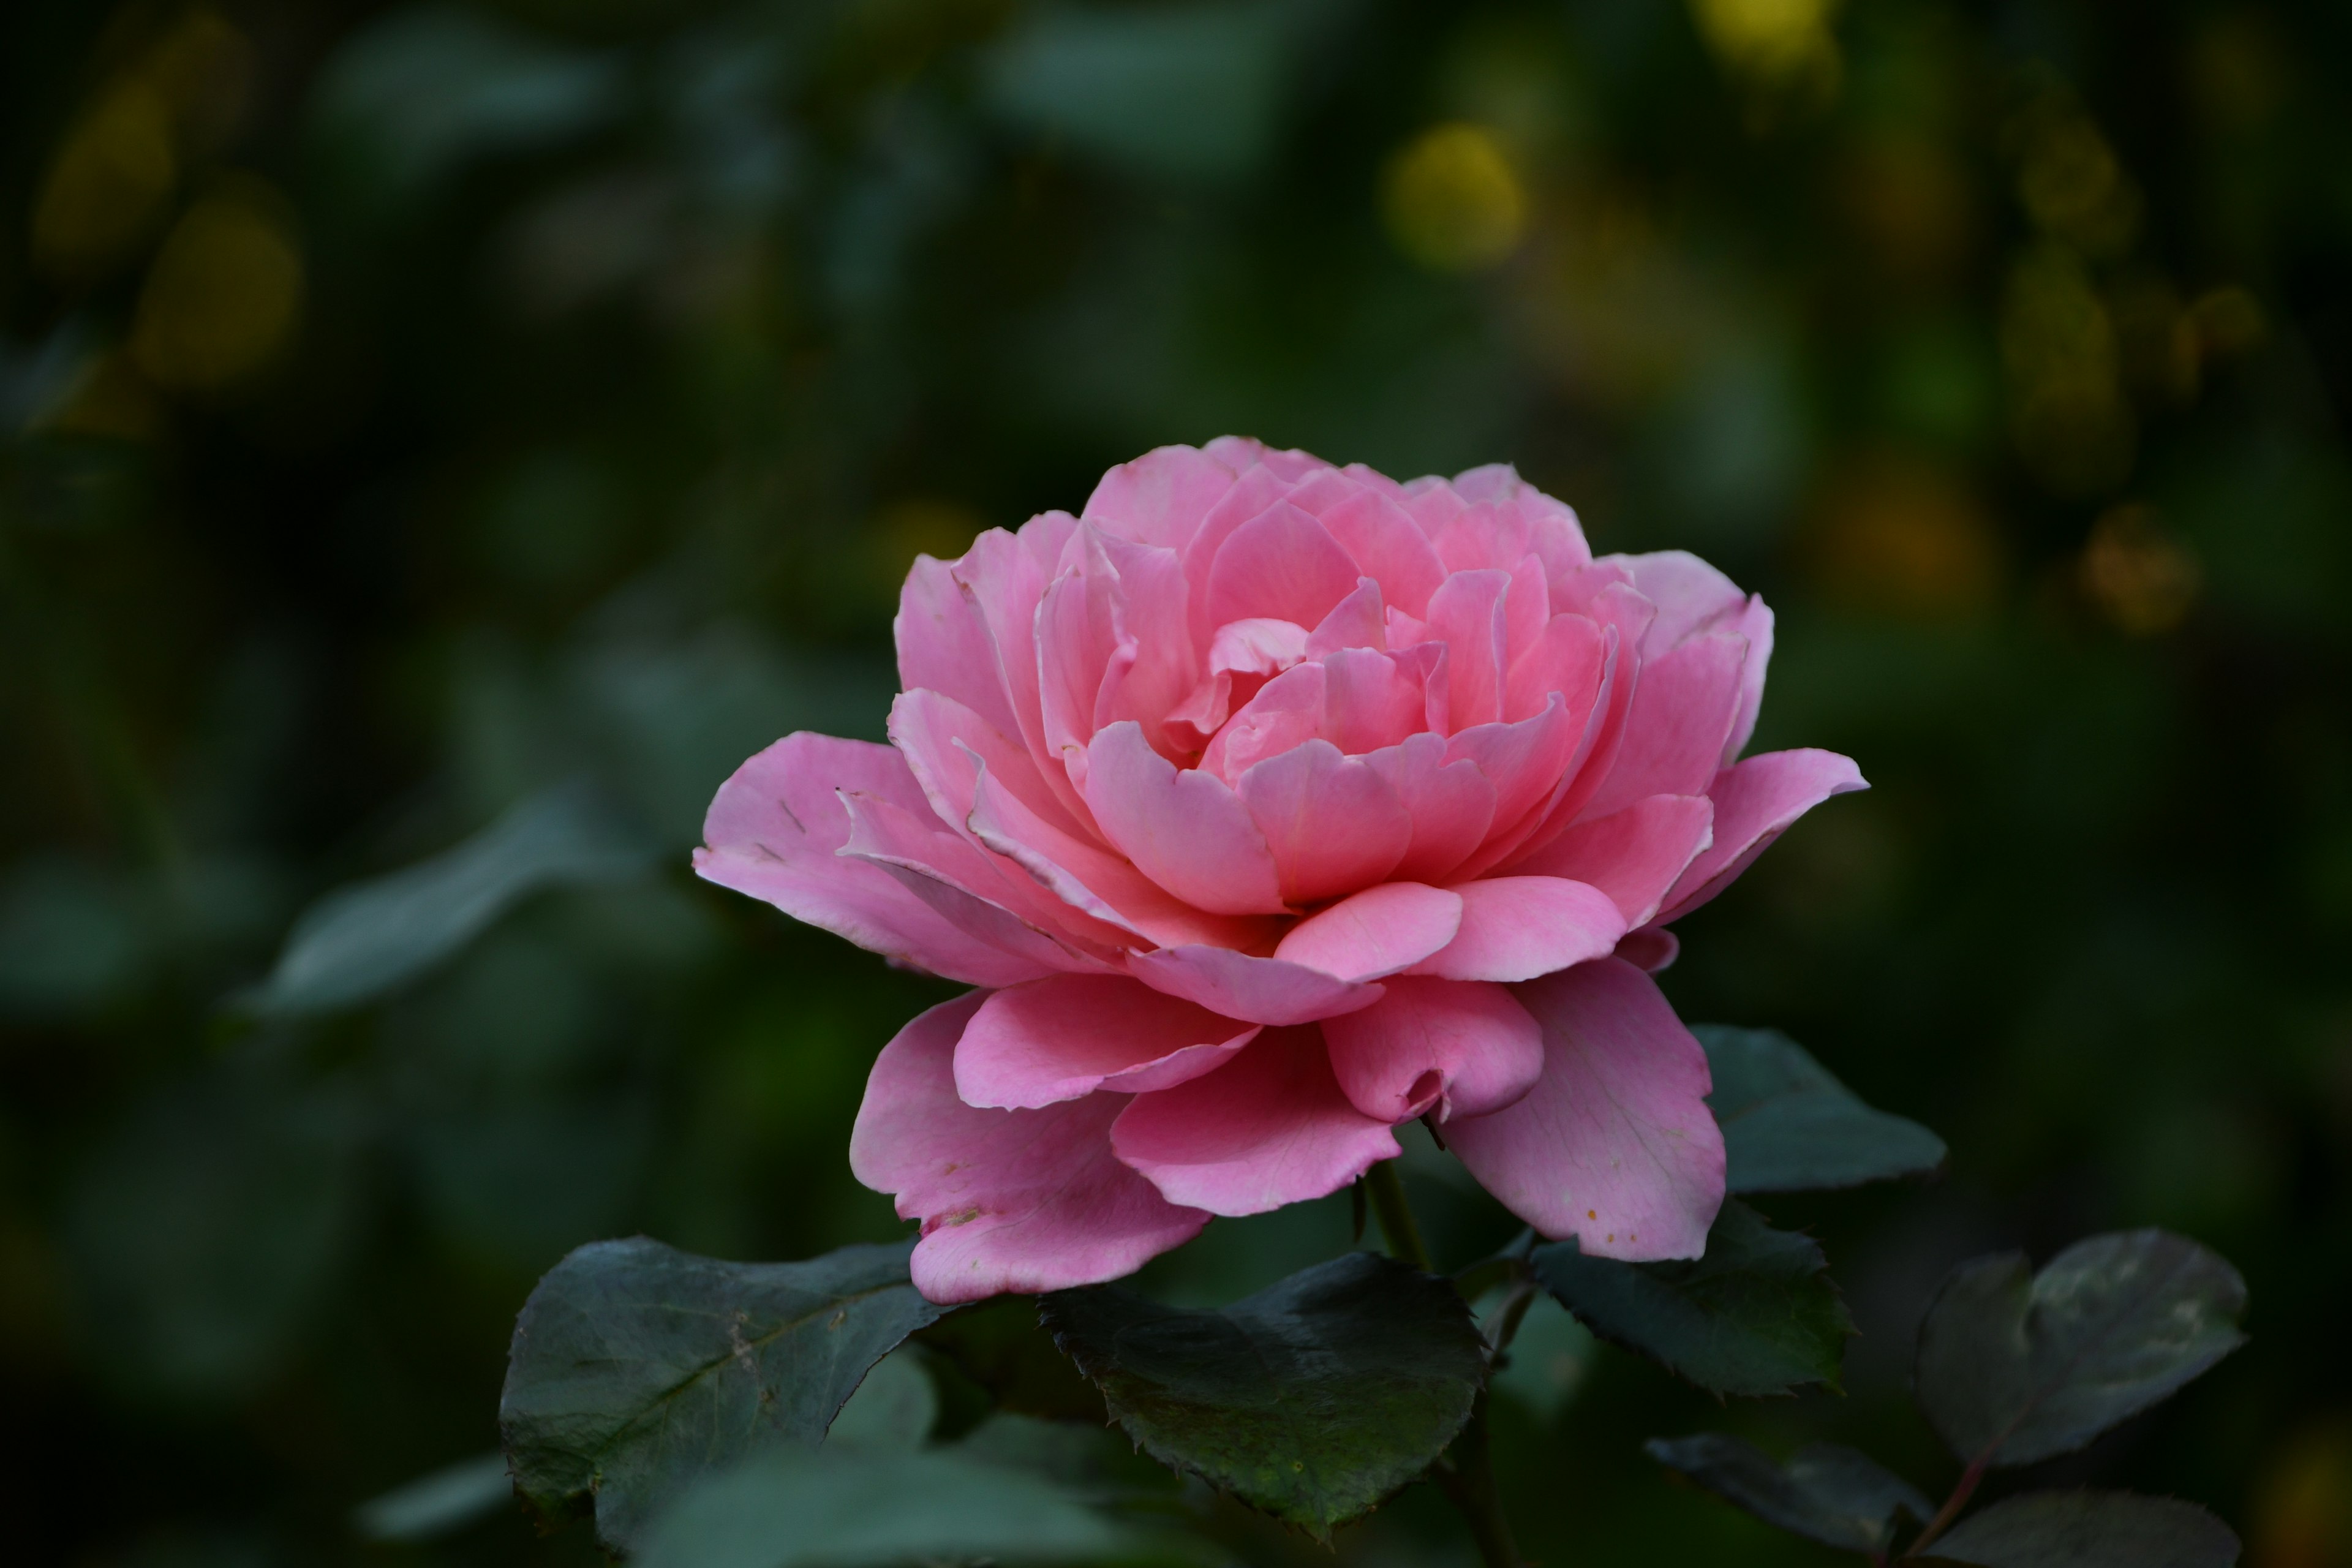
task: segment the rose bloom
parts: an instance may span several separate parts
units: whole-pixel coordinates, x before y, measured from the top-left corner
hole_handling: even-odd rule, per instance
[[[886,746],[796,732],[750,760],[716,795],[698,872],[909,966],[980,988],[919,1016],[879,1055],[851,1140],[854,1172],[921,1225],[912,1279],[929,1299],[950,1302],[1109,1280],[1195,1236],[1213,1215],[1248,1215],[1331,1193],[1400,1152],[1395,1125],[1423,1116],[1482,1185],[1542,1235],[1622,1260],[1697,1257],[1724,1194],[1725,1162],[1705,1055],[1650,978],[1676,951],[1666,924],[1716,895],[1803,811],[1864,782],[1848,758],[1804,749],[1738,759],[1755,724],[1773,631],[1769,609],[1687,552],[1593,558],[1572,510],[1498,466],[1407,482],[1234,437],[1158,450],[1106,474],[1077,518],[1057,510],[980,537],[958,562],[916,561],[894,623],[901,681]]]

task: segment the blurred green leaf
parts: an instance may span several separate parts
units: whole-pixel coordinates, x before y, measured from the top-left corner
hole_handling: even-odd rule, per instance
[[[940,1405],[932,1383],[914,1352],[903,1349],[884,1357],[869,1372],[831,1423],[825,1436],[826,1443],[892,1449],[917,1449],[929,1436]]]
[[[1843,1345],[1854,1328],[1817,1245],[1804,1235],[1771,1229],[1752,1209],[1727,1200],[1708,1237],[1705,1256],[1696,1260],[1637,1264],[1582,1256],[1574,1239],[1537,1247],[1529,1259],[1539,1281],[1595,1333],[1650,1356],[1692,1382],[1718,1394],[1749,1395],[1783,1394],[1806,1382],[1837,1386]]]
[[[921,1331],[919,1340],[942,1354],[991,1397],[999,1408],[1026,1415],[1100,1423],[1104,1415],[1103,1396],[1055,1345],[1052,1334],[1040,1323],[1037,1305],[1031,1298],[1005,1296],[957,1310]]]
[[[1692,1028],[1706,1051],[1715,1085],[1707,1100],[1725,1137],[1727,1189],[1734,1193],[1790,1192],[1847,1187],[1895,1177],[1922,1175],[1940,1168],[1948,1153],[1941,1139],[1916,1122],[1871,1109],[1789,1037],[1777,1031],[1701,1025]]]
[[[152,954],[152,932],[131,887],[82,860],[46,856],[13,867],[0,884],[0,1012],[37,1018],[70,1016],[100,1008],[127,994],[143,975]]]
[[[1746,1441],[1722,1434],[1705,1433],[1676,1439],[1651,1439],[1643,1447],[1654,1458],[1762,1521],[1834,1549],[1882,1553],[1891,1542],[1898,1514],[1905,1513],[1922,1525],[1934,1516],[1935,1505],[1911,1485],[1853,1449],[1837,1445],[1810,1445],[1780,1464]]]
[[[591,1504],[601,1537],[617,1551],[634,1549],[650,1515],[690,1481],[756,1449],[791,1442],[817,1443],[876,1362],[944,1310],[917,1295],[906,1274],[910,1244],[850,1247],[804,1263],[737,1264],[692,1256],[642,1237],[582,1247],[540,1281],[517,1321],[500,1410],[500,1427],[520,1491],[548,1515]]]
[[[1955,1455],[2000,1465],[2028,1464],[2082,1447],[2098,1434],[2167,1397],[2245,1342],[2237,1325],[2247,1303],[2244,1281],[2224,1258],[2184,1237],[2152,1229],[2091,1237],[2063,1250],[2036,1275],[2021,1253],[1999,1254],[1965,1263],[1947,1277],[1920,1329],[1916,1390],[1930,1423]]]
[[[379,1542],[420,1542],[454,1533],[510,1503],[514,1489],[504,1454],[494,1452],[454,1464],[411,1480],[362,1504],[353,1514],[354,1528],[363,1539]]]
[[[634,1561],[646,1568],[880,1568],[889,1565],[995,1559],[1016,1563],[1114,1562],[1160,1556],[1047,1480],[948,1452],[898,1453],[829,1448],[813,1451],[772,1449],[700,1481],[653,1521]]]
[[[638,876],[649,863],[645,847],[630,831],[579,791],[561,788],[520,805],[477,836],[439,855],[383,877],[342,888],[323,897],[298,919],[271,975],[247,1000],[263,1015],[299,1015],[331,1011],[376,1000],[449,957],[520,900],[546,887],[592,884]]]
[[[2112,1492],[2033,1492],[2004,1500],[1970,1515],[1932,1544],[1923,1562],[1971,1564],[1976,1568],[2230,1568],[2238,1561],[2240,1543],[2234,1534],[2208,1510],[2185,1501]]]
[[[1187,1310],[1161,1306],[1127,1290],[1104,1286],[1043,1297],[1040,1313],[1060,1346],[1102,1390],[1109,1413],[1139,1444],[1164,1463],[1197,1473],[1251,1504],[1327,1541],[1332,1527],[1364,1512],[1421,1473],[1448,1445],[1467,1419],[1486,1373],[1486,1347],[1466,1306],[1450,1286],[1376,1254],[1358,1252],[1315,1266],[1223,1310]]]

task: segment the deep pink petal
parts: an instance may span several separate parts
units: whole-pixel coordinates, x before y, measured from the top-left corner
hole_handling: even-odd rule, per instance
[[[1007,737],[1017,738],[1021,730],[997,664],[995,645],[975,595],[955,577],[952,564],[919,555],[903,587],[893,627],[902,687],[905,690],[933,689],[955,700]]]
[[[1454,889],[1465,901],[1459,930],[1453,942],[1413,967],[1410,973],[1465,981],[1517,982],[1533,979],[1609,952],[1626,931],[1624,916],[1604,892],[1585,883],[1542,876],[1510,876],[1460,883]]]
[[[1037,1108],[1102,1090],[1134,1092],[1167,1088],[1213,1070],[1256,1035],[1260,1026],[1226,1018],[1122,976],[1058,975],[994,992],[964,1028],[954,1055],[955,1091],[966,1104],[976,1107]]]
[[[1104,1093],[1034,1110],[981,1110],[962,1103],[955,1092],[951,1057],[958,1038],[983,999],[973,994],[934,1008],[917,1017],[887,1046],[875,1064],[850,1141],[851,1169],[868,1188],[894,1194],[899,1215],[922,1220],[923,1236],[910,1260],[914,1284],[930,1300],[956,1303],[1005,1292],[1033,1293],[1116,1279],[1197,1235],[1210,1215],[1169,1204],[1153,1185],[1114,1157],[1108,1131],[1129,1101],[1123,1096]]]
[[[1386,883],[1364,889],[1304,920],[1282,938],[1274,957],[1353,981],[1376,979],[1400,972],[1447,946],[1454,938],[1462,920],[1463,900],[1459,894],[1417,883]]]
[[[1299,664],[1306,656],[1308,636],[1306,629],[1286,621],[1261,618],[1233,622],[1216,630],[1204,673],[1187,697],[1167,714],[1171,743],[1187,751],[1199,749],[1215,736],[1233,713],[1237,700],[1245,705],[1266,680]]]
[[[1366,1115],[1397,1123],[1434,1110],[1440,1120],[1488,1114],[1519,1100],[1538,1080],[1545,1062],[1541,1029],[1503,985],[1402,976],[1387,984],[1387,995],[1368,1009],[1324,1021],[1322,1026],[1337,1080],[1351,1104]]]
[[[1412,831],[1405,855],[1391,875],[1399,880],[1440,880],[1463,864],[1486,838],[1495,816],[1496,790],[1475,763],[1465,758],[1448,762],[1446,740],[1433,733],[1424,732],[1365,756],[1363,761],[1387,781],[1412,818]]]
[[[1317,739],[1251,765],[1240,777],[1235,791],[1273,856],[1283,898],[1291,904],[1306,904],[1344,895],[1385,879],[1402,859],[1412,840],[1412,819],[1396,794],[1371,766],[1345,755],[1329,742]]]
[[[1734,880],[1789,826],[1813,806],[1833,795],[1868,788],[1853,760],[1823,750],[1800,749],[1766,753],[1748,759],[1717,773],[1709,791],[1715,814],[1712,845],[1694,860],[1676,881],[1656,920],[1674,921],[1713,898]]]
[[[1139,726],[1130,721],[1108,726],[1096,736],[1089,750],[1087,797],[1096,822],[1109,839],[1147,878],[1196,908],[1224,914],[1281,913],[1286,909],[1273,856],[1242,801],[1222,780],[1201,769],[1179,770],[1146,745]]]
[[[1328,672],[1323,661],[1311,661],[1292,667],[1265,683],[1238,710],[1206,748],[1200,762],[1200,768],[1233,784],[1256,762],[1286,752],[1324,733]]]
[[[1249,617],[1274,617],[1313,627],[1355,589],[1360,574],[1355,563],[1314,517],[1284,501],[1236,529],[1218,552],[1208,580],[1208,613],[1214,625]]]
[[[1119,1159],[1149,1179],[1169,1201],[1227,1215],[1253,1215],[1326,1194],[1358,1178],[1374,1163],[1402,1152],[1386,1121],[1360,1113],[1339,1090],[1320,1033],[1313,1027],[1270,1029],[1215,1072],[1173,1088],[1135,1097],[1112,1128],[1112,1145]]]
[[[1614,956],[1654,974],[1672,965],[1679,952],[1679,940],[1672,931],[1657,925],[1648,925],[1630,932],[1619,944]]]
[[[1380,984],[1344,981],[1324,972],[1278,959],[1256,957],[1222,947],[1194,945],[1128,954],[1122,962],[1128,972],[1155,989],[1191,1001],[1223,1016],[1271,1025],[1293,1025],[1312,1022],[1372,1004],[1382,992]]]
[[[1652,795],[1704,795],[1717,770],[1741,698],[1741,677],[1748,644],[1737,633],[1713,632],[1699,635],[1643,663],[1624,724],[1623,738],[1607,780],[1588,806],[1587,816],[1607,816]]]
[[[1612,815],[1575,825],[1538,852],[1510,868],[1516,873],[1566,878],[1595,886],[1610,896],[1631,927],[1643,925],[1657,914],[1669,889],[1710,843],[1715,806],[1706,796],[1654,795]]]
[[[750,759],[719,788],[706,816],[704,847],[694,853],[695,870],[705,879],[773,904],[792,916],[909,965],[970,984],[1002,986],[1067,966],[1026,945],[1012,951],[953,922],[878,867],[837,854],[849,838],[850,818],[835,791],[843,787],[869,791],[928,815],[928,807],[904,761],[890,747],[802,732],[786,737]]]
[[[1496,1113],[1449,1123],[1446,1142],[1480,1183],[1509,1209],[1550,1239],[1576,1237],[1584,1254],[1634,1261],[1699,1257],[1724,1194],[1725,1162],[1722,1136],[1705,1102],[1711,1085],[1706,1055],[1646,973],[1631,964],[1610,957],[1516,987],[1516,996],[1542,1026],[1545,1058],[1543,1075],[1523,1100]]]

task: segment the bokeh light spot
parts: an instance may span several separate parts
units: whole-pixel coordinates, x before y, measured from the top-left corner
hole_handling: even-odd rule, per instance
[[[1512,256],[1524,237],[1528,202],[1521,180],[1496,138],[1486,129],[1465,121],[1433,126],[1405,147],[1391,163],[1383,188],[1383,210],[1391,236],[1404,254],[1433,270],[1460,272],[1491,268]]]
[[[200,200],[180,219],[158,252],[139,300],[131,350],[140,368],[160,385],[195,391],[216,390],[241,381],[266,364],[288,341],[299,316],[304,284],[304,260],[290,226],[265,190],[240,186]]]

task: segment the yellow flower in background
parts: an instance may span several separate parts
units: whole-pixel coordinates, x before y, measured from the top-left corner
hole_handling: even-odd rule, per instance
[[[88,110],[58,151],[35,206],[31,237],[33,255],[45,271],[68,283],[86,282],[125,259],[152,232],[176,182],[178,168],[169,105],[147,84],[133,79],[119,85]]]
[[[1693,16],[1706,44],[1727,67],[1764,79],[1785,79],[1798,76],[1836,58],[1828,26],[1833,0],[1692,0]]]
[[[256,182],[243,182],[194,202],[175,226],[154,259],[138,303],[131,351],[140,369],[159,385],[204,393],[231,385],[265,365],[286,342],[299,315],[305,268],[298,241],[274,195]]]
[[[1524,237],[1528,204],[1524,185],[1499,142],[1488,130],[1465,121],[1433,126],[1407,145],[1390,163],[1383,188],[1383,211],[1393,239],[1406,255],[1433,270],[1464,272],[1491,268],[1512,256]]]

